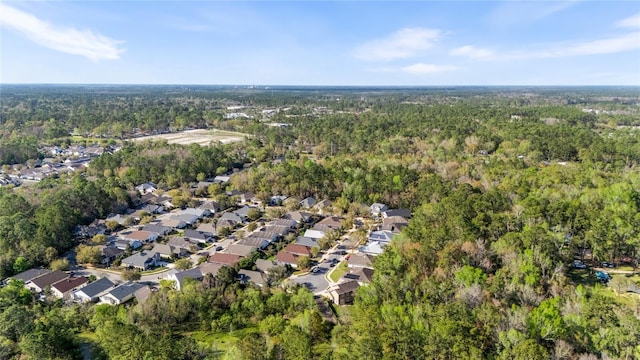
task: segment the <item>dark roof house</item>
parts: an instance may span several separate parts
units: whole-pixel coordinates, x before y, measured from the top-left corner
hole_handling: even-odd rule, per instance
[[[63,272],[58,270],[58,271],[51,272],[40,276],[33,279],[27,284],[25,286],[33,291],[38,292],[42,292],[46,287],[51,285],[59,281],[69,277],[69,274]]]
[[[104,277],[89,284],[74,292],[73,297],[77,300],[81,302],[91,302],[96,301],[99,297],[101,295],[114,286],[114,284],[108,278]]]

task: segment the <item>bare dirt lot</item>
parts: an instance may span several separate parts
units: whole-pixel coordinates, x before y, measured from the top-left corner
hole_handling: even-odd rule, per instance
[[[241,133],[220,130],[212,129],[196,129],[173,133],[141,137],[130,139],[134,141],[145,141],[150,140],[155,141],[165,139],[170,144],[191,144],[208,145],[212,143],[222,143],[224,144],[241,141],[248,135]]]

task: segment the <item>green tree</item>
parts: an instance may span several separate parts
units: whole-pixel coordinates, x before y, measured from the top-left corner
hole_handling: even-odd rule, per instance
[[[50,263],[50,268],[55,271],[55,270],[66,271],[70,269],[70,264],[67,258],[62,258],[55,260]]]
[[[176,269],[183,270],[187,270],[191,268],[192,264],[192,263],[189,259],[185,258],[177,260],[174,263]]]
[[[296,263],[299,269],[306,269],[310,267],[311,265],[311,261],[309,257],[307,256],[301,256],[296,259]]]
[[[102,252],[98,246],[88,246],[81,244],[76,249],[76,258],[77,262],[81,264],[85,263],[92,264],[99,264],[102,256]]]
[[[246,360],[267,360],[267,345],[266,340],[261,334],[257,333],[250,333],[241,339],[238,343],[238,348],[242,354],[242,358]]]
[[[139,271],[135,270],[127,270],[123,271],[121,276],[124,281],[136,281],[140,280],[141,276],[141,274]]]
[[[284,352],[285,358],[290,359],[307,359],[311,358],[311,340],[308,334],[303,331],[298,327],[290,324],[284,331],[281,336],[282,347]]]

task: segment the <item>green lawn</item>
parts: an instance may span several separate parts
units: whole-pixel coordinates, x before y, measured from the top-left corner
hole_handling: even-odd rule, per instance
[[[239,340],[247,334],[257,330],[254,328],[247,328],[245,329],[237,330],[232,332],[216,333],[208,331],[197,331],[185,333],[188,336],[194,339],[201,346],[214,349],[222,352],[226,352],[230,348],[236,344]]]
[[[337,282],[342,276],[348,272],[348,266],[346,261],[344,261],[340,263],[340,264],[336,266],[329,276],[329,277],[333,282]]]
[[[572,268],[567,271],[567,275],[570,280],[576,285],[580,284],[585,285],[592,286],[598,283],[597,279],[594,273],[589,269],[578,269]]]
[[[139,273],[142,275],[150,275],[157,274],[165,272],[169,270],[169,268],[165,267],[159,267],[159,268],[143,271]]]

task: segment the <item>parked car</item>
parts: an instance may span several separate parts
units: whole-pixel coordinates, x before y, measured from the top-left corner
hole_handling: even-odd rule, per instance
[[[597,271],[595,274],[599,281],[603,282],[604,283],[608,282],[611,278],[609,274],[605,272]]]
[[[606,262],[602,262],[601,265],[603,267],[609,268],[613,268],[616,266],[612,263]]]
[[[572,267],[579,269],[584,269],[588,267],[581,261],[579,260],[574,260]]]

